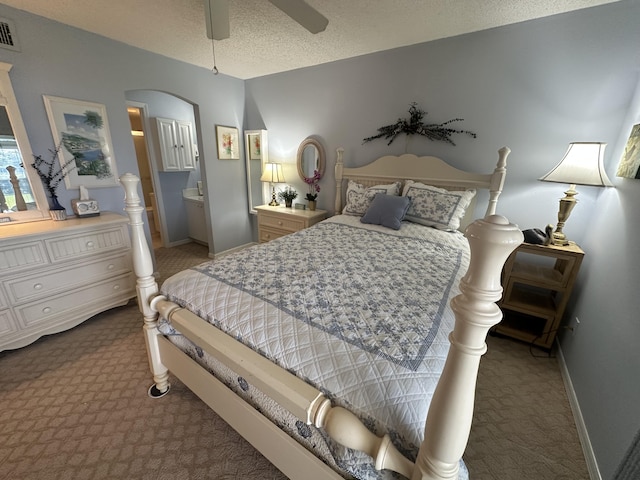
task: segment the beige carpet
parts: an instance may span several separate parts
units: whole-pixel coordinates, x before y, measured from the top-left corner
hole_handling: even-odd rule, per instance
[[[219,479],[280,479],[285,478],[179,382],[173,379],[171,393],[162,399],[151,400],[146,393],[150,380],[137,305],[132,301],[129,305],[100,314],[72,330],[44,338],[25,348],[0,353],[0,480],[97,479],[152,479],[156,480]],[[535,349],[540,358],[534,358],[526,345],[496,337],[489,337],[489,350],[481,364],[474,424],[465,458],[473,480],[502,480],[589,479],[556,360]],[[207,249],[195,243],[156,251],[158,268],[163,278],[183,268],[206,260]]]

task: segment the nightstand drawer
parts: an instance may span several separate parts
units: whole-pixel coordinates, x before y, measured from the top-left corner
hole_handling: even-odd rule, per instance
[[[260,215],[260,221],[259,223],[260,227],[271,227],[278,230],[285,230],[288,232],[295,232],[301,230],[305,228],[305,221],[302,219],[291,218],[287,218],[283,215],[277,216],[273,216],[268,214]]]
[[[284,232],[273,229],[261,228],[259,232],[260,237],[258,242],[262,243],[267,242],[279,238],[288,234],[288,232]]]

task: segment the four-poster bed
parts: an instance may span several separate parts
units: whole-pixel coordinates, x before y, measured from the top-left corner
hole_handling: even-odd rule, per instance
[[[169,372],[183,382],[289,478],[391,478],[389,470],[413,479],[452,479],[468,475],[461,461],[470,430],[477,373],[487,331],[503,318],[495,302],[501,297],[500,274],[505,259],[522,240],[521,231],[494,211],[505,179],[508,148],[502,148],[494,173],[483,175],[460,171],[434,157],[386,156],[360,168],[345,168],[339,148],[335,167],[336,181],[336,216],[300,232],[238,252],[174,275],[158,289],[142,224],[143,208],[137,193],[138,179],[129,173],[121,177],[131,228],[139,307],[144,317],[144,332],[154,384],[149,394],[160,397],[169,391]],[[469,225],[464,236],[459,232],[473,213],[474,190],[489,190],[486,217]],[[387,225],[389,213],[413,219]],[[449,213],[434,222],[429,216],[438,215],[449,206]]]

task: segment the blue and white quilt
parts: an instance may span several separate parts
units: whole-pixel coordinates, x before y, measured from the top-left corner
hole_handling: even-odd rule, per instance
[[[453,329],[454,317],[448,303],[459,293],[458,286],[469,265],[469,250],[467,241],[460,232],[445,232],[406,221],[398,231],[360,223],[359,217],[339,215],[305,230],[200,265],[173,276],[162,285],[161,292],[170,300],[178,303],[319,389],[336,405],[343,406],[358,416],[370,430],[379,435],[388,433],[399,450],[414,460],[422,439],[427,410],[449,349],[448,334]],[[375,472],[369,456],[336,445],[322,433],[293,418],[227,369],[203,355],[203,351],[179,335],[165,322],[161,322],[161,331],[195,358],[215,370],[234,391],[254,403],[267,403],[258,407],[271,419],[310,448],[321,443],[319,455],[357,478],[394,478],[388,473]]]

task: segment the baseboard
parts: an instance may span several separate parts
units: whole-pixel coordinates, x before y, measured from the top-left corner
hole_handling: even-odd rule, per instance
[[[578,435],[582,448],[590,478],[590,480],[602,480],[592,446],[575,391],[573,387],[563,354],[559,342],[557,342],[557,357],[559,364],[562,378],[576,425]]]
[[[231,253],[235,253],[236,252],[244,249],[257,244],[256,242],[251,242],[246,244],[235,247],[215,254],[215,257],[218,258]]]

